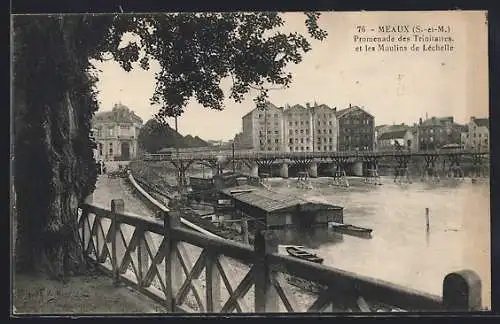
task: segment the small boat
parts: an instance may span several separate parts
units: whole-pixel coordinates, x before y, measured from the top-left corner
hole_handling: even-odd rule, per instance
[[[347,234],[356,235],[367,236],[371,235],[372,229],[360,227],[348,224],[343,224],[331,222],[330,225],[335,231]]]
[[[307,261],[308,261],[320,264],[323,262],[323,258],[321,258],[316,255],[306,251],[294,246],[289,246],[291,247],[286,247],[286,249],[287,253],[294,257]]]

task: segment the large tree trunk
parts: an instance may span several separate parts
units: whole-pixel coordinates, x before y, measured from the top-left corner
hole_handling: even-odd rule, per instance
[[[81,69],[75,50],[68,43],[70,28],[64,29],[61,21],[56,18],[47,18],[33,22],[35,18],[23,25],[17,30],[14,46],[18,48],[14,58],[15,79],[14,84],[15,142],[15,187],[17,199],[17,224],[16,271],[43,271],[57,279],[63,279],[73,274],[82,272],[85,268],[85,261],[80,244],[77,226],[78,207],[95,183],[95,167],[89,135],[91,107],[82,106],[81,91],[89,90],[87,77]]]

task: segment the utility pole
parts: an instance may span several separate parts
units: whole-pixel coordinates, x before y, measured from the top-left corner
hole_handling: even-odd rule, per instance
[[[235,144],[233,140],[232,147],[232,165],[233,173],[235,173]]]

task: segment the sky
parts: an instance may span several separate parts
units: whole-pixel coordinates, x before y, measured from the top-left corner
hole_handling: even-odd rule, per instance
[[[269,100],[277,106],[312,103],[324,104],[339,109],[346,108],[350,104],[359,106],[374,115],[376,125],[400,123],[412,124],[426,116],[454,116],[457,123],[467,123],[471,116],[488,117],[488,71],[487,26],[485,12],[447,11],[436,12],[323,12],[318,24],[329,33],[327,39],[322,41],[310,40],[312,50],[305,54],[301,63],[289,65],[288,69],[293,75],[293,83],[289,89],[269,91]],[[110,111],[115,103],[121,103],[129,107],[146,122],[156,113],[158,108],[149,104],[155,85],[154,73],[159,70],[155,67],[147,72],[138,68],[126,73],[115,61],[107,61],[95,65],[99,69],[97,86],[100,111]],[[430,52],[376,52],[356,51],[355,46],[374,43],[356,43],[353,36],[383,36],[377,28],[387,25],[409,25],[411,34],[403,33],[411,38],[413,26],[427,27],[441,25],[451,28],[448,34],[433,33],[434,36],[449,35],[453,38],[454,51]],[[178,121],[179,133],[196,135],[206,140],[228,140],[243,129],[241,117],[255,108],[253,100],[255,93],[250,92],[240,105],[227,98],[224,111],[209,110],[192,100]],[[304,13],[283,13],[286,22],[283,31],[307,34]],[[356,26],[365,26],[365,34],[359,34]],[[224,81],[223,89],[228,90],[229,83]],[[390,32],[397,38],[402,33]]]

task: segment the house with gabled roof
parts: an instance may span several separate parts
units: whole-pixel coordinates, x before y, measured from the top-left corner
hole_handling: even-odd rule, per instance
[[[483,151],[489,151],[490,142],[489,133],[490,124],[489,122],[489,118],[477,118],[473,116],[470,120],[467,126],[467,135],[465,135],[465,147],[469,149],[473,149]]]

